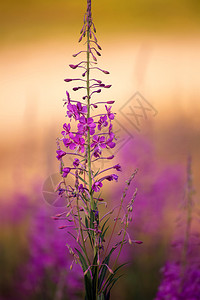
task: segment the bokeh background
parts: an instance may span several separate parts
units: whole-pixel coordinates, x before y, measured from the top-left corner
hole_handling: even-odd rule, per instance
[[[91,3],[99,42],[103,49],[102,56],[99,60],[99,65],[111,72],[107,79],[113,88],[105,92],[105,97],[116,100],[113,107],[117,114],[117,120],[126,128],[131,139],[118,153],[126,165],[126,151],[141,153],[142,157],[133,159],[133,168],[143,165],[140,183],[142,189],[142,177],[145,184],[154,184],[152,178],[158,178],[161,170],[166,170],[164,178],[169,175],[168,167],[179,171],[177,187],[178,193],[173,186],[174,198],[170,194],[171,203],[177,203],[181,196],[180,182],[184,183],[187,155],[191,154],[193,162],[192,167],[197,200],[199,196],[200,170],[199,166],[200,136],[200,2],[196,0],[165,0],[128,0],[124,1],[114,0],[96,0]],[[65,121],[65,111],[62,100],[68,85],[62,79],[75,75],[68,65],[73,62],[72,54],[78,52],[82,46],[78,44],[79,33],[87,3],[83,0],[59,0],[55,1],[37,0],[20,1],[8,0],[0,3],[0,101],[1,105],[0,122],[1,145],[0,150],[0,186],[2,211],[4,206],[16,201],[16,195],[24,195],[31,198],[31,202],[44,202],[41,193],[43,184],[48,176],[57,172],[59,163],[55,160],[56,140]],[[164,242],[160,244],[160,258],[148,267],[149,255],[143,256],[139,265],[135,265],[135,270],[140,273],[135,273],[130,268],[130,284],[123,283],[129,292],[125,295],[121,294],[120,299],[135,299],[153,299],[159,279],[158,271],[165,259],[166,250]],[[143,122],[139,133],[120,112],[120,108],[138,91],[157,110],[156,116],[149,115],[147,120]],[[1,235],[2,248],[6,253],[10,249],[4,268],[9,265],[12,274],[15,265],[20,265],[21,250],[26,248],[25,234],[19,230],[15,248],[12,243],[13,233],[12,223],[5,225],[5,219]],[[8,292],[13,276],[9,275],[1,280],[1,286],[3,290],[2,299],[9,299]],[[146,295],[143,286],[134,293],[131,289],[133,282],[137,282],[137,274],[146,287]],[[147,278],[142,277],[142,261],[145,262]],[[173,216],[168,214],[169,223],[173,225]],[[154,165],[158,166],[157,173],[152,176]],[[171,174],[168,187],[174,182],[174,178]],[[149,278],[152,271],[155,276],[152,283]],[[153,255],[153,247],[149,253]],[[146,146],[146,139],[150,146]],[[9,257],[13,258],[10,262]]]

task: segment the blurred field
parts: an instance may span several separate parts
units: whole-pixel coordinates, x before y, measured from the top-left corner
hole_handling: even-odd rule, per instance
[[[141,165],[141,173],[139,181],[141,193],[152,191],[151,196],[155,201],[162,198],[159,193],[166,188],[165,181],[170,176],[166,184],[172,194],[169,198],[169,207],[163,207],[165,228],[159,236],[156,230],[152,236],[142,231],[143,227],[136,227],[134,234],[140,233],[140,237],[145,240],[148,252],[137,250],[129,256],[134,261],[128,272],[129,276],[122,280],[113,297],[129,297],[133,299],[148,300],[153,299],[160,279],[159,270],[167,258],[177,210],[177,204],[181,199],[181,181],[184,190],[185,171],[187,156],[190,152],[193,162],[193,175],[197,201],[199,201],[200,159],[200,34],[200,2],[196,0],[188,1],[136,0],[132,1],[96,0],[93,4],[93,11],[99,42],[103,49],[102,56],[99,60],[99,66],[109,70],[111,75],[102,78],[106,83],[113,84],[111,89],[97,96],[97,99],[116,100],[114,108],[117,113],[117,119],[127,131],[131,139],[117,154],[126,164],[126,155],[130,151],[140,158],[132,161],[135,168]],[[41,194],[43,184],[48,176],[58,172],[58,163],[55,157],[56,141],[62,129],[62,124],[66,122],[62,99],[65,98],[65,91],[73,86],[65,83],[64,78],[76,77],[79,73],[70,69],[67,65],[78,60],[72,58],[72,54],[81,50],[83,46],[77,43],[86,4],[83,0],[16,1],[10,0],[0,3],[0,101],[1,105],[0,122],[1,145],[0,150],[0,200],[1,212],[9,204],[12,211],[12,204],[19,208],[21,193],[33,206],[44,201]],[[31,213],[26,217],[26,205],[23,214],[16,227],[15,218],[19,211],[8,216],[0,214],[1,221],[3,225],[0,231],[1,264],[5,270],[5,276],[0,278],[0,291],[8,297],[4,300],[11,300],[8,295],[14,280],[13,275],[30,254],[27,241],[28,230],[27,219],[31,221]],[[121,114],[120,109],[138,91],[158,111],[156,116],[149,115],[146,121],[142,120],[141,132],[137,131],[128,119]],[[180,181],[176,182],[169,169],[180,171]],[[137,143],[139,139],[150,142],[151,151]],[[154,189],[156,181],[162,189],[157,195]],[[150,207],[150,213],[144,216],[156,221]],[[177,182],[177,194],[173,189]],[[127,295],[122,294],[125,288]],[[155,239],[152,244],[151,237]],[[162,173],[162,168],[167,171]],[[106,193],[110,192],[108,187]],[[130,159],[127,163],[129,167]],[[152,196],[154,191],[156,196]]]

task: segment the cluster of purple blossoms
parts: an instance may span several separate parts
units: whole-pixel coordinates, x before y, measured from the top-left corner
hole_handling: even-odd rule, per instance
[[[108,106],[115,102],[111,100],[105,101],[92,102],[92,96],[96,93],[101,93],[103,88],[110,88],[112,85],[104,84],[101,80],[95,79],[90,79],[89,75],[92,69],[97,69],[105,74],[109,74],[109,72],[95,66],[97,59],[95,55],[100,56],[101,47],[97,42],[95,27],[91,17],[91,1],[88,1],[87,12],[84,17],[84,25],[81,31],[81,35],[79,42],[85,37],[88,30],[88,36],[87,50],[74,54],[74,58],[86,52],[87,56],[91,56],[92,60],[84,60],[77,64],[72,64],[68,65],[73,69],[81,68],[85,70],[81,77],[87,77],[86,81],[81,78],[69,79],[65,79],[65,82],[77,81],[85,83],[85,86],[80,85],[73,88],[73,92],[81,89],[86,90],[86,94],[84,94],[81,101],[72,100],[68,91],[66,92],[67,98],[64,103],[67,107],[66,115],[71,122],[63,124],[62,138],[58,139],[57,143],[58,147],[57,151],[57,158],[60,162],[60,171],[64,179],[60,184],[58,189],[66,193],[68,199],[75,197],[75,188],[68,187],[65,180],[69,174],[76,178],[76,172],[82,183],[77,186],[84,205],[85,194],[94,197],[94,193],[100,191],[103,185],[104,180],[112,181],[113,180],[118,181],[118,174],[111,174],[103,176],[103,173],[113,168],[117,171],[121,171],[120,165],[114,166],[104,170],[100,171],[95,174],[92,170],[92,163],[101,159],[106,159],[110,160],[114,158],[114,155],[103,157],[103,149],[113,149],[116,145],[116,138],[113,129],[112,121],[114,120],[116,114],[111,111],[112,107]],[[99,104],[105,104],[105,113],[90,115],[90,108],[97,109]],[[73,159],[72,165],[65,166],[64,157],[69,154]],[[71,121],[76,121],[76,130],[72,130]],[[80,179],[80,174],[83,174],[83,178]],[[86,102],[81,102],[85,100]]]
[[[61,300],[68,299],[79,299],[83,291],[83,284],[81,276],[81,269],[79,265],[75,265],[70,273],[71,258],[66,243],[66,233],[58,229],[51,217],[54,212],[60,213],[60,208],[51,207],[44,202],[38,195],[38,190],[34,190],[29,195],[16,193],[10,198],[8,198],[6,203],[1,205],[0,223],[1,227],[1,234],[0,238],[1,250],[1,269],[5,271],[2,272],[0,282],[1,286],[0,291],[0,299],[12,300],[35,299],[57,299]],[[61,219],[58,223],[60,227],[64,225]],[[71,245],[76,244],[72,238]]]
[[[79,266],[75,267],[69,275],[70,270],[71,259],[66,246],[66,234],[54,226],[55,225],[53,221],[50,217],[52,213],[52,208],[47,206],[46,204],[41,204],[38,206],[33,207],[29,226],[28,239],[29,254],[26,263],[22,264],[19,275],[20,280],[18,283],[18,289],[21,290],[23,300],[23,295],[31,297],[40,297],[42,294],[44,298],[54,299],[64,299],[68,295],[67,299],[78,299],[78,293],[81,294],[83,289],[81,277],[81,270]],[[61,219],[60,224],[61,228],[63,224]],[[49,292],[48,286],[52,286]]]
[[[179,238],[172,245],[174,249],[173,255],[175,260],[167,262],[165,266],[161,269],[162,275],[162,280],[157,293],[155,300],[165,300],[169,299],[180,300],[196,300],[200,299],[200,271],[199,232],[196,233],[196,226],[192,227],[192,223],[194,216],[194,202],[193,197],[194,191],[192,181],[191,162],[191,158],[188,159],[187,176],[187,187],[186,198],[183,204],[183,212],[179,219],[178,229],[181,230],[181,234],[179,234]]]

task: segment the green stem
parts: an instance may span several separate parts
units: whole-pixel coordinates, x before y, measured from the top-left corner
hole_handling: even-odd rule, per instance
[[[99,266],[97,266],[97,270],[96,283],[96,300],[97,300],[98,296],[98,282],[99,270]]]
[[[90,24],[91,21],[89,19],[88,23],[87,34],[87,84],[87,118],[91,117],[90,116],[90,76],[90,68],[89,70],[90,64]],[[87,158],[88,168],[89,186],[90,196],[91,210],[95,209],[94,208],[94,203],[92,189],[92,185],[91,166],[91,157],[90,138],[90,130],[88,130],[87,135]]]
[[[88,256],[85,244],[85,240],[84,239],[82,227],[81,222],[81,218],[79,209],[79,205],[78,200],[79,202],[78,189],[78,174],[77,172],[79,171],[76,171],[76,182],[75,187],[76,185],[76,190],[77,196],[76,194],[77,210],[78,214],[79,226],[81,235],[83,250],[84,248],[84,252],[86,256],[87,260],[90,266],[90,264],[91,264],[89,259]]]

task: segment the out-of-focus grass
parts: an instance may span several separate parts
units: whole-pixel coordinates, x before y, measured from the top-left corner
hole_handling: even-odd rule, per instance
[[[196,0],[176,0],[178,1],[168,0],[164,1],[160,0],[127,0],[127,1],[113,0],[107,1],[105,0],[93,1],[93,13],[97,27],[101,29],[101,32],[111,34],[116,33],[125,34],[131,31],[135,32],[174,33],[191,33],[199,31],[200,25],[200,2]],[[41,38],[45,36],[55,37],[65,34],[74,34],[82,25],[82,19],[86,4],[86,1],[81,0],[73,1],[60,0],[56,1],[49,0],[23,1],[25,0],[18,1],[10,0],[1,2],[0,15],[0,35],[1,41],[8,42],[26,41],[33,38]]]

